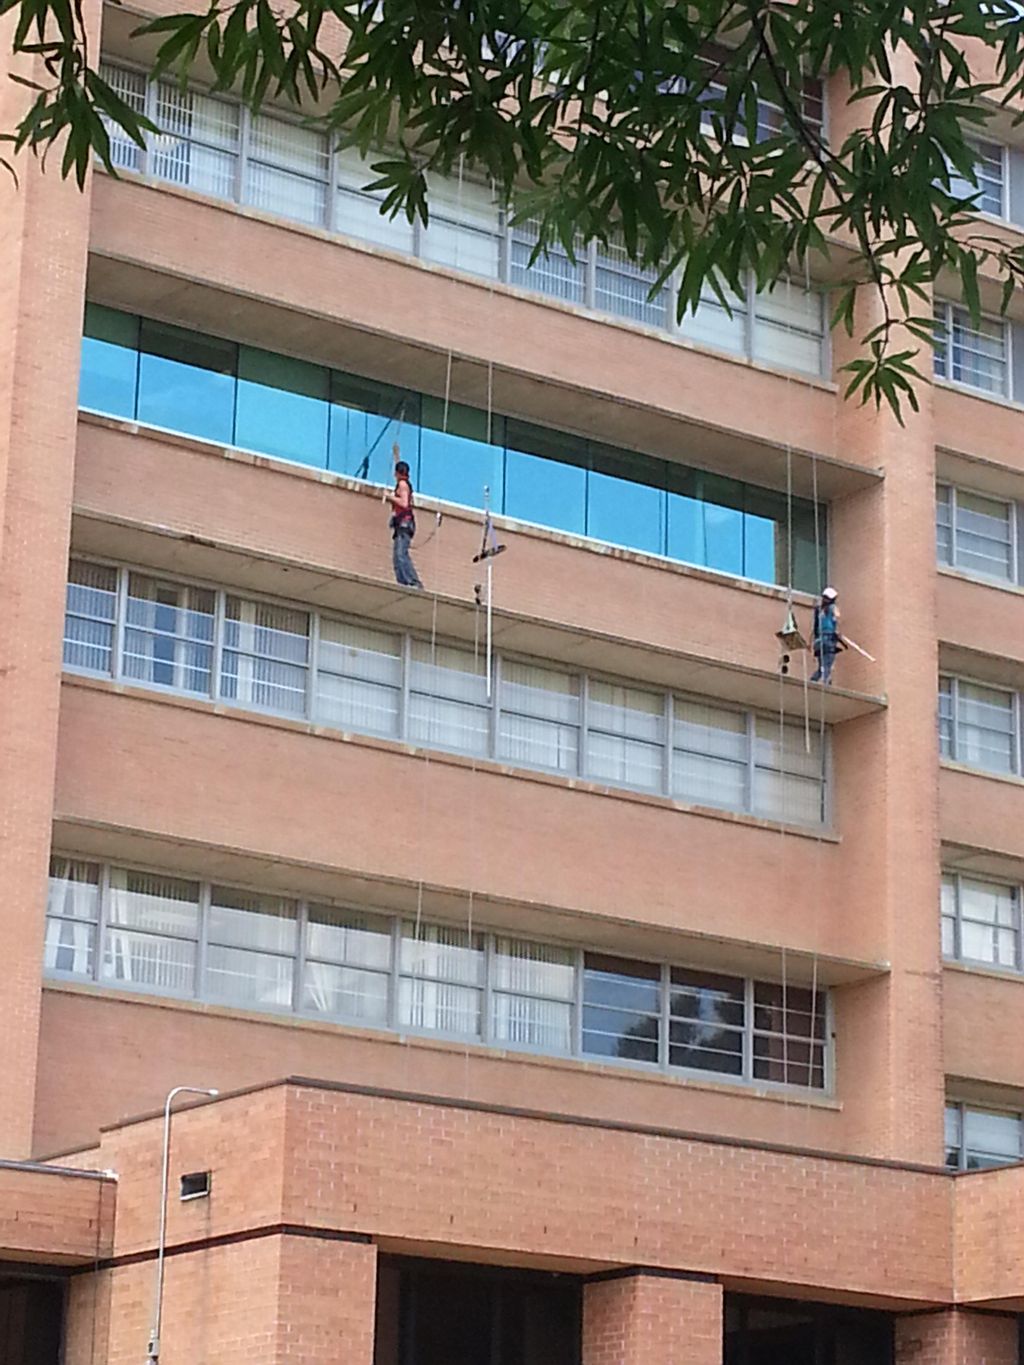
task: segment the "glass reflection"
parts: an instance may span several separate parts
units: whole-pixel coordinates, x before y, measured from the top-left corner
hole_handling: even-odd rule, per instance
[[[139,368],[138,418],[141,422],[227,444],[233,441],[237,348],[231,343],[199,335],[182,328],[143,319],[140,331],[141,352]]]
[[[242,345],[240,349],[235,441],[242,447],[320,468],[326,468],[328,448],[328,370],[301,361]]]
[[[502,452],[500,445],[488,444],[488,421],[486,412],[426,396],[422,402],[422,426],[420,434],[419,491],[460,505],[479,508],[483,507],[485,486],[491,490],[491,507],[500,511]],[[491,422],[491,437],[500,439],[502,422]]]

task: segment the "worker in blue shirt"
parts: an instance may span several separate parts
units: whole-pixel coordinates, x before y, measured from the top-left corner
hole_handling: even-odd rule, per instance
[[[820,601],[814,608],[812,628],[812,648],[818,665],[810,680],[830,686],[835,658],[838,651],[848,647],[839,629],[840,614],[836,604],[838,593],[834,587],[828,586],[823,590]]]

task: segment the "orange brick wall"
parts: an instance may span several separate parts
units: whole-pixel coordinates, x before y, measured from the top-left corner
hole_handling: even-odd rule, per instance
[[[1018,1365],[1018,1326],[1016,1318],[959,1311],[911,1317],[897,1322],[896,1365]]]
[[[0,860],[4,882],[4,1027],[0,1035],[0,1074],[4,1079],[4,1099],[0,1109],[0,1156],[22,1157],[31,1150],[42,933],[39,911],[44,893],[52,808],[65,573],[75,444],[76,401],[88,226],[88,200],[58,178],[56,159],[45,176],[29,157],[20,157],[18,182],[0,172],[0,277],[5,282],[0,298],[0,757]],[[26,88],[11,82],[10,38],[15,17],[9,14],[0,29],[0,127],[11,129],[27,104]],[[100,5],[85,5],[86,22],[94,25]],[[19,66],[22,77],[37,75],[28,65]]]
[[[639,1274],[586,1284],[584,1291],[582,1365],[722,1365],[722,1291],[719,1285]]]
[[[87,1177],[21,1167],[0,1167],[0,1259],[23,1260],[47,1259],[57,1263],[89,1261],[108,1254],[112,1248],[116,1186],[113,1180]]]

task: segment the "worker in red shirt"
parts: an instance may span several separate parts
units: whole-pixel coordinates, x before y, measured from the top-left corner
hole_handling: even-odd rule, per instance
[[[409,466],[400,456],[400,448],[396,441],[392,449],[395,462],[395,487],[393,493],[385,495],[385,500],[393,508],[389,524],[393,537],[393,565],[396,582],[401,585],[421,589],[423,585],[412,562],[410,550],[416,527],[415,513]]]

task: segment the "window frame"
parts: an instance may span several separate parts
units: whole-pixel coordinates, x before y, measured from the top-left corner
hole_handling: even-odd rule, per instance
[[[1024,1161],[1024,1111],[1012,1107],[958,1099],[947,1096],[944,1112],[953,1109],[958,1110],[959,1120],[959,1141],[957,1149],[958,1162],[956,1166],[946,1163],[947,1169],[965,1173],[971,1170],[997,1169]],[[966,1117],[969,1112],[993,1113],[1017,1118],[1021,1151],[1017,1158],[987,1166],[973,1168],[968,1164],[969,1152],[966,1142]]]
[[[935,370],[933,361],[933,377],[940,382],[980,397],[1011,402],[1015,402],[1013,367],[1014,360],[1013,347],[1014,341],[1013,330],[1008,319],[985,313],[981,313],[979,321],[995,323],[1001,328],[1003,340],[1003,356],[1002,360],[1004,383],[1001,389],[984,388],[953,376],[953,330],[954,314],[959,313],[965,315],[973,331],[969,312],[963,305],[947,299],[937,298],[934,302],[934,313],[937,317],[941,313],[942,332],[940,337],[944,358],[944,365],[942,373]]]
[[[986,876],[967,874],[951,869],[943,869],[941,873],[941,883],[951,882],[953,895],[953,951],[952,955],[942,954],[944,961],[958,963],[991,971],[1024,974],[1024,885]],[[1013,901],[1014,921],[1012,928],[1016,938],[1015,963],[1011,966],[999,962],[966,956],[963,950],[962,926],[963,922],[962,885],[965,880],[985,882],[1010,892]],[[943,913],[941,891],[940,887],[940,922],[948,917]],[[977,924],[983,921],[970,921]]]
[[[84,982],[119,995],[141,995],[211,1004],[221,1010],[276,1019],[290,1016],[332,1026],[488,1048],[498,1052],[561,1059],[593,1067],[601,1065],[713,1085],[741,1087],[751,1091],[831,1097],[834,1092],[834,998],[828,987],[766,976],[752,977],[673,960],[622,958],[622,962],[653,966],[659,1031],[656,1062],[590,1053],[583,1048],[585,948],[576,941],[528,936],[496,924],[473,925],[471,932],[480,939],[481,971],[479,983],[452,983],[479,992],[481,1028],[477,1034],[461,1034],[400,1022],[400,980],[417,978],[401,967],[402,931],[416,924],[408,912],[358,904],[343,897],[272,893],[272,897],[296,906],[294,950],[248,948],[237,950],[290,961],[293,972],[289,1004],[232,1003],[208,988],[208,949],[211,943],[210,915],[214,889],[266,898],[267,890],[244,882],[211,880],[130,860],[104,860],[55,849],[50,858],[98,866],[97,919],[79,921],[94,931],[92,971],[85,974],[44,967],[44,980]],[[113,870],[194,882],[198,884],[198,917],[193,991],[189,993],[140,982],[125,983],[102,974],[110,929]],[[386,1017],[380,1022],[306,1006],[307,965],[336,964],[309,950],[310,907],[322,907],[387,923],[388,964],[379,968],[352,967],[387,978]],[[727,1026],[743,1033],[741,1074],[674,1065],[669,1062],[672,974],[674,968],[698,977],[732,976],[743,985],[744,1017],[742,1025]],[[755,1078],[753,1069],[755,1025],[753,1004],[756,985],[782,986],[811,992],[824,1020],[822,1086]],[[564,998],[501,987],[495,964],[502,939],[558,949],[570,958],[573,977],[571,994]],[[496,995],[568,1005],[570,1046],[562,1049],[496,1036],[494,1022]],[[431,917],[423,921],[424,927],[470,932],[469,924]],[[49,912],[49,891],[44,923],[53,922]]]
[[[938,492],[943,489],[948,492],[950,551],[950,558],[948,562],[939,557],[938,542],[936,546],[937,561],[940,568],[949,569],[985,584],[1020,586],[1024,572],[1019,541],[1019,521],[1020,503],[1014,499],[993,494],[989,491],[965,486],[939,479],[936,483],[936,514],[939,506]],[[959,494],[981,498],[1005,505],[1008,510],[1009,538],[1009,570],[1006,576],[986,573],[978,569],[961,566],[958,562],[958,529],[957,525],[958,499]],[[938,515],[936,515],[936,529],[938,532]]]
[[[1024,737],[1021,732],[1024,721],[1024,697],[1020,691],[982,678],[939,671],[938,712],[940,751],[940,761],[952,762],[981,775],[1004,779],[1020,779],[1024,774]],[[1012,740],[1012,766],[1009,772],[979,766],[957,756],[960,748],[959,688],[961,683],[1007,693],[1011,698]],[[942,753],[941,712],[942,683],[948,683],[951,702],[951,754]]]
[[[777,722],[777,717],[740,705],[552,661],[496,652],[490,701],[482,705],[466,702],[487,717],[483,751],[456,748],[417,738],[411,732],[412,660],[413,644],[428,645],[431,637],[409,630],[386,631],[399,637],[400,649],[397,732],[384,738],[432,752],[453,752],[525,772],[544,772],[584,780],[611,791],[637,792],[665,798],[682,807],[725,810],[804,829],[827,828],[832,816],[831,728],[824,728],[819,784],[821,819],[812,823],[754,809],[757,719]],[[64,665],[68,674],[104,678],[170,696],[259,715],[277,717],[332,729],[342,729],[319,711],[319,645],[321,616],[357,627],[380,629],[377,622],[345,613],[179,575],[156,573],[143,567],[94,556],[71,555],[71,562],[114,569],[117,574],[115,648],[123,652],[128,577],[133,573],[158,579],[163,583],[214,592],[215,602],[210,696],[203,696],[175,685],[125,678],[119,652],[109,673]],[[228,598],[304,614],[309,624],[306,654],[303,665],[286,662],[288,669],[305,669],[305,687],[302,711],[288,711],[223,693],[224,654],[244,652],[226,645],[226,615]],[[511,760],[500,753],[502,659],[568,673],[578,680],[579,711],[576,772]],[[674,714],[677,700],[705,705],[745,716],[747,778],[743,806],[704,806],[701,802],[673,794]],[[660,780],[656,786],[638,786],[593,775],[588,760],[590,734],[607,733],[602,727],[590,727],[589,692],[594,683],[651,693],[663,700],[659,718]],[[468,641],[437,638],[434,645],[470,652]],[[381,738],[379,732],[349,727],[343,732]]]

